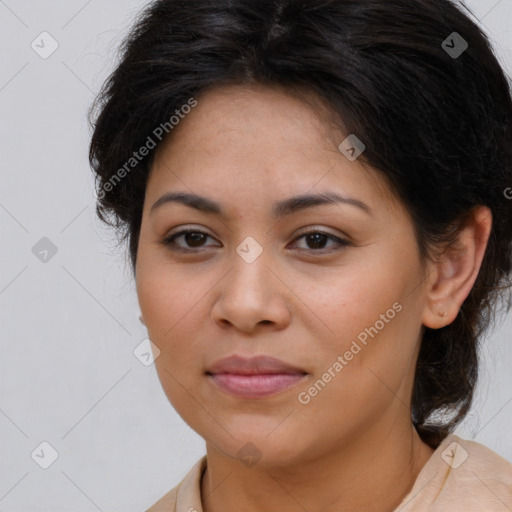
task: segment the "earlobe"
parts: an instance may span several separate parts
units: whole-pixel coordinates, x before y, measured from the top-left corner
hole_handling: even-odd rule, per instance
[[[445,250],[432,270],[433,279],[428,284],[426,301],[422,321],[425,326],[434,329],[439,329],[453,322],[457,316],[464,301],[469,294],[475,282],[483,260],[492,225],[492,215],[490,209],[484,206],[476,207],[458,234],[456,243]]]

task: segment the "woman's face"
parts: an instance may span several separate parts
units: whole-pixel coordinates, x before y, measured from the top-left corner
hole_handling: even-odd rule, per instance
[[[312,107],[277,90],[260,87],[227,86],[206,92],[174,130],[158,153],[147,184],[136,266],[136,282],[140,306],[150,339],[161,351],[155,362],[161,383],[171,403],[184,420],[214,448],[239,459],[247,454],[271,466],[321,457],[393,428],[410,428],[410,397],[425,305],[424,276],[410,218],[394,199],[382,178],[358,159],[350,160],[337,146],[347,137],[334,132]],[[164,201],[152,208],[163,195],[173,193],[194,196],[186,201]],[[281,365],[248,361],[252,356],[267,356],[281,360]],[[347,202],[322,201],[321,193],[350,198]],[[244,364],[222,365],[222,359],[238,355]],[[303,195],[320,197],[314,201],[289,200]],[[193,234],[178,234],[187,229]]]

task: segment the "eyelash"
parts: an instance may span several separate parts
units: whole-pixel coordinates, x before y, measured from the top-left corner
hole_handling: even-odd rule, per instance
[[[187,249],[176,245],[175,239],[190,233],[201,234],[206,236],[212,238],[208,233],[197,229],[184,229],[186,230],[179,231],[168,236],[161,242],[164,246],[174,251],[188,253],[198,253],[202,248],[192,249]],[[305,232],[299,235],[294,241],[313,234],[318,234],[323,235],[336,242],[337,246],[334,250],[339,250],[351,244],[349,241],[338,238],[329,233],[318,230],[310,230],[312,231]],[[319,249],[299,249],[300,251],[304,251],[320,253],[328,253],[333,252],[332,245],[331,249],[327,248]]]

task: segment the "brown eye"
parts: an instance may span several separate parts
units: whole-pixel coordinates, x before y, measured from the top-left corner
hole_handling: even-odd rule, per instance
[[[178,250],[191,250],[203,247],[205,242],[207,238],[212,238],[207,233],[197,230],[183,230],[173,234],[165,238],[162,243],[166,246],[170,246],[173,250],[175,248]],[[184,238],[185,246],[176,243],[176,239],[177,240],[181,238]]]
[[[207,233],[197,230],[188,229],[177,232],[167,237],[162,241],[163,245],[168,247],[174,250],[188,252],[186,251],[194,252],[194,249],[200,249],[203,247],[209,247],[205,243],[208,238],[213,238]],[[334,250],[341,247],[351,245],[348,241],[341,239],[330,234],[319,231],[310,231],[299,236],[296,240],[304,239],[306,242],[306,247],[299,247],[300,251],[321,252],[325,252]],[[180,239],[183,239],[185,245],[175,242]],[[325,245],[330,241],[334,242],[330,247]]]
[[[328,236],[322,233],[315,233],[311,234],[305,235],[305,239],[310,249],[311,248],[316,249],[320,249],[324,248],[324,247],[327,242],[329,238]]]
[[[183,237],[187,244],[193,247],[197,247],[201,246],[204,241],[206,237],[206,235],[202,233],[196,232],[189,232],[183,235]]]
[[[307,247],[305,248],[298,248],[301,250],[313,250],[319,252],[324,249],[331,250],[330,248],[334,246],[346,246],[350,245],[348,241],[341,239],[330,234],[319,231],[309,231],[311,232],[304,233],[295,240],[305,239]],[[330,239],[334,244],[326,248],[325,245]]]

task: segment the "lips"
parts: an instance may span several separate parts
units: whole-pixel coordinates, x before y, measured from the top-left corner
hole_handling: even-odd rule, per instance
[[[291,387],[304,379],[307,374],[304,370],[269,356],[258,356],[247,358],[235,355],[216,361],[205,373],[216,386],[229,394],[244,398],[259,398],[275,394]]]
[[[269,356],[263,356],[263,355],[246,358],[235,355],[220,360],[213,364],[207,371],[207,373],[215,374],[222,373],[230,373],[244,375],[269,374],[304,374],[308,373],[301,369]]]

